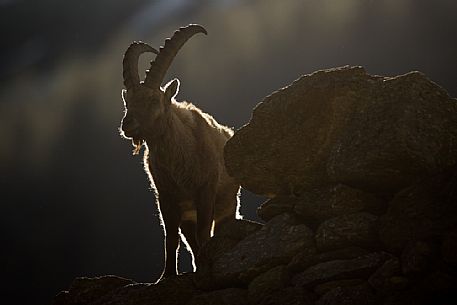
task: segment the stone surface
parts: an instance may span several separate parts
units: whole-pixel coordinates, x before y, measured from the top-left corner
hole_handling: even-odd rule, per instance
[[[369,251],[358,247],[350,247],[327,252],[322,253],[318,253],[316,249],[312,247],[310,247],[303,250],[295,256],[291,260],[288,265],[288,270],[294,273],[305,270],[307,268],[317,264],[329,261],[336,260],[347,259],[351,259],[355,258],[369,254]]]
[[[193,276],[194,283],[199,289],[206,290],[212,290],[230,287],[230,280],[225,280],[224,278],[220,277],[213,273],[213,265],[215,260],[216,260],[224,254],[232,249],[238,244],[239,240],[224,237],[214,236],[203,246],[196,258],[196,263],[198,267],[196,272]]]
[[[385,78],[372,87],[366,89],[371,90],[362,110],[352,113],[351,122],[345,132],[336,145],[337,149],[333,151],[328,167],[329,175],[335,180],[373,190],[389,190],[393,193],[415,181],[419,177],[425,177],[439,172],[456,164],[457,156],[456,152],[457,124],[457,100],[451,98],[445,90],[428,79],[421,72],[411,72],[404,75],[391,78]]]
[[[425,294],[416,287],[411,288],[405,291],[401,291],[394,293],[392,293],[384,298],[380,304],[387,305],[418,305],[433,304],[437,303],[428,303],[425,298]]]
[[[332,281],[321,284],[318,285],[314,287],[314,292],[319,295],[323,295],[332,290],[339,287],[343,288],[344,287],[348,287],[360,285],[365,283],[365,281],[361,279],[350,279],[346,280],[342,280]]]
[[[457,283],[454,277],[449,273],[453,272],[450,270],[440,271],[442,270],[436,270],[428,274],[427,274],[420,284],[421,288],[429,293],[438,294],[453,291],[457,288]]]
[[[314,245],[313,233],[307,226],[295,223],[291,216],[284,214],[276,217],[266,224],[259,230],[238,243],[235,247],[224,253],[214,261],[212,272],[218,277],[235,282],[242,282],[246,283],[258,275],[276,266],[286,263],[303,248]]]
[[[269,295],[269,298],[264,299],[261,303],[253,304],[252,303],[249,305],[314,305],[317,299],[317,295],[311,292],[298,287],[288,287],[276,291]]]
[[[80,304],[91,304],[96,302],[106,295],[113,291],[130,284],[135,284],[135,282],[131,280],[115,276],[101,276],[103,277],[88,278],[86,277],[76,278],[71,285],[68,291],[61,291],[56,297],[53,304],[55,305]]]
[[[374,294],[371,288],[366,284],[362,284],[357,286],[337,287],[331,290],[321,297],[316,303],[316,305],[376,305],[376,299]]]
[[[115,286],[108,284],[105,278],[84,279],[82,287],[81,282],[71,286],[66,298],[62,299],[58,296],[54,305],[83,304],[100,305],[179,305],[187,303],[193,296],[199,293],[193,284],[190,275],[186,275],[178,276],[164,279],[156,284],[143,284],[135,283],[130,280],[123,279]],[[123,285],[125,282],[130,284]]]
[[[292,213],[295,203],[301,199],[295,197],[283,196],[279,196],[266,200],[257,210],[257,214],[262,220],[266,221],[270,220],[276,216],[285,213]]]
[[[438,272],[433,272],[424,278],[417,278],[415,283],[408,290],[391,293],[382,304],[389,305],[423,305],[435,304],[444,305],[457,304],[457,296],[456,291],[457,287],[455,279],[447,274],[437,271]]]
[[[302,77],[286,87],[265,98],[254,110],[250,122],[235,133],[225,147],[225,159],[228,172],[240,182],[243,187],[258,194],[270,195],[298,195],[307,189],[333,181],[378,193],[394,193],[410,184],[418,178],[438,172],[457,164],[457,101],[448,96],[447,92],[417,71],[395,77],[369,76],[362,67],[344,67],[335,69],[320,71]]]
[[[368,280],[368,283],[379,293],[385,295],[392,293],[394,291],[401,290],[406,288],[408,284],[407,278],[401,276],[401,267],[399,259],[394,257],[385,262],[378,270],[372,274]]]
[[[342,184],[337,184],[328,186],[316,188],[310,191],[303,192],[300,196],[300,200],[295,203],[293,211],[307,224],[312,227],[316,227],[324,221],[335,217],[365,211],[377,214],[381,213],[387,208],[387,203],[371,194],[350,187]]]
[[[250,304],[260,304],[271,298],[271,295],[275,294],[279,290],[283,289],[287,284],[289,280],[289,274],[287,269],[285,265],[280,265],[260,275],[253,279],[249,285],[248,290],[248,298]]]
[[[405,275],[426,272],[429,268],[433,261],[433,256],[436,256],[436,246],[430,243],[423,241],[410,242],[404,249],[401,258],[402,271]]]
[[[246,305],[250,304],[247,299],[247,293],[246,289],[232,288],[228,288],[226,289],[213,291],[208,293],[200,294],[195,296],[187,303],[182,303],[188,305],[230,305],[234,304],[241,305]]]
[[[377,252],[353,259],[345,260],[335,260],[317,264],[307,269],[293,278],[294,285],[302,287],[309,287],[330,281],[345,279],[367,278],[388,259],[392,256],[382,252]]]
[[[244,219],[236,219],[231,221],[225,222],[219,226],[219,228],[215,231],[214,236],[228,238],[236,240],[241,240],[260,229],[263,226],[260,223]]]
[[[293,257],[292,258],[289,262],[287,266],[288,270],[292,273],[295,273],[299,271],[302,271],[310,266],[315,264],[317,263],[316,258],[318,254],[317,250],[314,245],[313,246],[304,248]]]
[[[441,247],[441,254],[444,261],[449,264],[453,266],[457,266],[457,229],[454,229],[446,233],[443,239]]]
[[[397,194],[389,204],[389,208],[386,214],[380,218],[379,234],[381,239],[388,248],[394,250],[399,251],[409,242],[441,236],[451,229],[457,226],[457,171],[452,169],[439,175],[424,179],[409,187]]]
[[[376,226],[378,217],[365,212],[361,212],[348,215],[339,216],[328,220],[321,224],[317,230],[316,235],[316,245],[319,251],[327,251],[340,248],[352,246],[356,246],[372,248],[379,246],[377,231],[377,226]]]
[[[194,296],[200,293],[195,287],[192,280],[191,274],[185,274],[183,275],[167,278],[166,278],[156,284],[142,284],[135,286],[126,286],[126,288],[119,290],[114,294],[105,298],[103,305],[160,305],[180,305],[185,303]],[[179,290],[179,294],[175,292]]]
[[[222,224],[211,239],[202,248],[196,258],[197,271],[193,276],[195,285],[200,289],[207,290],[211,290],[229,287],[228,281],[218,276],[213,273],[213,263],[216,260],[226,252],[233,248],[240,241],[257,231],[262,227],[262,224],[244,219],[237,219]]]
[[[289,196],[280,196],[269,199],[260,206],[257,210],[259,217],[267,221],[276,216],[285,213],[293,213],[299,217],[303,222],[312,228],[317,228],[317,226],[325,220],[339,216],[365,211],[376,214],[380,214],[385,211],[387,207],[387,203],[371,194],[342,184],[333,184],[325,186],[318,187],[302,192],[299,197]]]

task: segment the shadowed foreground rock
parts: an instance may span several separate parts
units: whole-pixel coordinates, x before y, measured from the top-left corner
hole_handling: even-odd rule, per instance
[[[198,261],[201,262],[202,268],[197,271],[196,277],[198,286],[204,289],[209,289],[226,285],[244,286],[256,276],[272,268],[281,264],[285,264],[296,254],[306,247],[314,247],[314,242],[313,233],[306,225],[293,223],[295,220],[288,214],[283,214],[274,218],[260,229],[214,259],[210,268],[205,267],[208,262],[199,258]]]
[[[425,239],[438,236],[442,236],[450,230],[457,227],[457,171],[454,169],[450,169],[441,174],[427,178],[398,193],[390,203],[387,213],[381,218],[380,227],[380,236],[384,243],[391,249],[400,249],[406,242],[411,241]]]
[[[390,256],[385,253],[371,253],[371,254],[348,260],[335,260],[322,263],[312,266],[296,276],[293,281],[296,286],[310,287],[318,284],[335,280],[346,279],[352,279],[365,278],[372,273],[386,261]]]
[[[55,299],[55,304],[94,304],[107,295],[109,295],[123,287],[136,284],[134,281],[114,276],[102,276],[104,277],[90,278],[79,278],[75,279],[70,287],[69,291],[64,291],[58,294]]]
[[[112,276],[76,279],[67,291],[61,293],[54,299],[54,305],[129,305],[220,305],[358,305],[400,305],[457,304],[457,106],[457,101],[450,98],[444,90],[417,72],[391,78],[367,75],[359,66],[317,72],[301,78],[289,86],[268,97],[255,109],[251,122],[236,133],[226,148],[227,167],[243,186],[258,193],[273,196],[257,210],[265,224],[242,220],[225,223],[201,249],[196,259],[197,272],[164,279],[157,284],[136,283],[130,280]]]
[[[350,187],[342,184],[336,184],[319,187],[304,191],[298,196],[288,197],[290,196],[279,196],[268,200],[258,208],[257,212],[260,218],[267,221],[275,216],[286,212],[295,214],[304,222],[312,228],[316,228],[323,221],[330,218],[340,216],[366,211],[375,214],[379,214],[385,211],[387,207],[385,201],[370,194]]]
[[[197,292],[193,286],[191,276],[189,274],[178,277],[167,279],[155,285],[151,284],[136,283],[132,281],[117,277],[111,276],[100,277],[91,279],[85,278],[79,278],[75,280],[71,286],[69,291],[60,293],[56,298],[54,304],[58,305],[69,304],[76,305],[89,304],[100,305],[104,304],[117,305],[132,305],[136,304],[141,305],[152,304],[173,305],[186,304]],[[114,286],[113,282],[117,283]]]
[[[378,243],[376,228],[377,217],[368,213],[363,212],[340,216],[324,221],[317,230],[316,235],[316,244],[318,249],[322,251],[327,251],[341,248],[349,245],[370,248],[374,248]]]

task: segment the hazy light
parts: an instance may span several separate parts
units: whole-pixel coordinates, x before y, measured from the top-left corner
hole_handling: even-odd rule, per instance
[[[164,0],[160,1],[151,1],[151,3],[141,8],[141,10],[135,15],[131,18],[130,27],[134,33],[141,35],[148,33],[156,26],[161,23],[163,23],[168,20],[170,20],[170,17],[186,10],[188,7],[193,5],[193,1],[179,0]]]

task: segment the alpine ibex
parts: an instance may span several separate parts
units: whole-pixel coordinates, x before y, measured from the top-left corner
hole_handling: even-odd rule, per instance
[[[217,123],[213,117],[203,112],[191,103],[175,101],[180,82],[175,78],[162,88],[161,84],[167,71],[178,51],[192,36],[198,33],[208,34],[201,25],[190,25],[177,30],[171,39],[167,39],[159,52],[145,43],[135,42],[130,45],[125,53],[123,61],[123,75],[125,88],[122,92],[125,110],[120,129],[121,135],[131,140],[134,147],[134,154],[138,154],[141,147],[145,142],[144,166],[156,195],[162,224],[165,232],[165,265],[162,276],[177,275],[177,252],[180,240],[183,236],[194,255],[198,253],[200,247],[209,240],[212,232],[220,223],[238,217],[238,199],[239,185],[227,174],[224,163],[223,150],[225,143],[233,134],[232,130]],[[144,81],[140,82],[138,71],[138,57],[145,52],[151,52],[157,54],[146,74]]]

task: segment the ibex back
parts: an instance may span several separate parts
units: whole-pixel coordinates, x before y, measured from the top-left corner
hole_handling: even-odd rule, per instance
[[[235,218],[238,214],[238,197],[239,187],[226,172],[223,156],[223,148],[226,142],[233,134],[232,130],[219,124],[210,116],[189,103],[174,101],[179,88],[179,81],[175,78],[162,88],[161,84],[167,71],[178,51],[190,37],[198,33],[208,34],[203,27],[198,25],[189,25],[176,31],[171,39],[167,39],[159,52],[145,43],[139,42],[132,43],[125,53],[123,63],[123,75],[125,88],[122,92],[125,108],[125,115],[122,121],[120,131],[125,138],[131,139],[134,147],[134,154],[138,154],[141,147],[145,143],[144,166],[156,195],[162,223],[165,233],[165,265],[162,276],[177,275],[177,253],[180,237],[184,236],[194,255],[198,253],[200,247],[210,238],[213,229],[217,230],[219,223]],[[157,54],[146,74],[145,80],[141,82],[138,75],[138,57],[145,52],[151,52]]]

